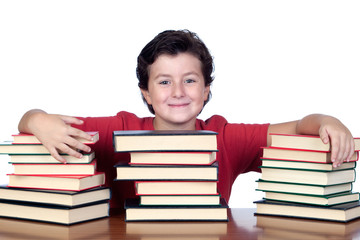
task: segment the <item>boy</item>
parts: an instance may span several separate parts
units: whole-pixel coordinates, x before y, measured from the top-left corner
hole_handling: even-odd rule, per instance
[[[113,182],[116,175],[114,165],[119,161],[129,161],[129,155],[124,153],[115,153],[112,144],[112,131],[117,130],[164,130],[168,129],[185,130],[210,130],[218,132],[218,150],[217,159],[219,163],[219,182],[218,186],[220,194],[228,201],[233,183],[239,174],[251,171],[259,171],[261,151],[261,147],[267,146],[272,143],[268,133],[304,134],[319,135],[325,144],[331,140],[333,165],[338,166],[344,161],[348,161],[354,152],[354,141],[350,132],[337,118],[318,114],[309,115],[298,121],[276,124],[236,124],[228,123],[225,118],[215,115],[205,121],[196,118],[210,99],[211,95],[210,87],[212,82],[213,63],[212,58],[205,44],[200,40],[196,34],[189,31],[166,31],[159,34],[143,48],[138,58],[137,75],[143,99],[155,117],[139,118],[134,114],[126,112],[120,112],[114,117],[76,118],[68,116],[48,114],[41,110],[31,110],[24,115],[19,124],[19,131],[34,134],[49,150],[53,157],[60,161],[65,162],[58,152],[59,151],[78,157],[82,157],[80,153],[73,149],[79,149],[89,153],[90,148],[74,139],[74,137],[91,138],[83,131],[100,131],[100,142],[94,146],[94,150],[98,160],[98,170],[106,172],[106,184],[112,187],[113,196],[111,202],[111,207],[122,207],[123,200],[134,195],[134,187],[132,182]]]

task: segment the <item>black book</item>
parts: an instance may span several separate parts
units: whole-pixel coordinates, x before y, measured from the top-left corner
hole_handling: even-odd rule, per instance
[[[0,185],[0,200],[8,200],[38,203],[53,205],[59,205],[72,207],[98,201],[110,199],[110,189],[107,187],[97,187],[82,191],[73,191],[51,190],[36,189],[26,188],[14,188]]]
[[[261,215],[267,215],[289,217],[293,217],[323,220],[343,222],[347,222],[356,219],[360,217],[360,203],[359,201],[342,204],[331,206],[324,206],[314,205],[295,203],[287,203],[278,201],[264,200],[254,202],[257,207],[256,214]]]
[[[0,217],[14,218],[19,219],[54,223],[68,225],[87,221],[101,218],[109,216],[109,204],[107,200],[76,206],[77,207],[58,206],[46,204],[30,203],[28,202],[18,201],[0,200]]]
[[[181,130],[183,131],[175,130],[155,130],[154,131],[140,130],[135,131],[113,131],[113,141],[115,152],[133,152],[156,151],[217,151],[217,141],[216,139],[217,133],[212,131],[198,130],[191,131]]]

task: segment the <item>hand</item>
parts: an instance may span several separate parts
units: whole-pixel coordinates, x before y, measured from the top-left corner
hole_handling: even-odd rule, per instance
[[[333,166],[336,167],[340,166],[344,161],[349,162],[354,153],[355,146],[353,137],[349,130],[337,119],[329,116],[322,120],[319,130],[319,134],[322,141],[326,144],[330,142],[331,146],[331,161],[333,162]]]
[[[57,115],[49,114],[42,112],[37,112],[39,113],[34,113],[28,121],[28,127],[31,133],[35,135],[40,141],[49,151],[52,156],[56,159],[61,162],[66,163],[66,160],[59,153],[65,153],[74,157],[81,158],[82,154],[76,150],[80,150],[86,152],[90,152],[91,148],[74,138],[82,138],[90,141],[93,138],[90,135],[78,129],[71,126],[70,124],[80,125],[83,124],[83,121],[73,117],[61,115]]]

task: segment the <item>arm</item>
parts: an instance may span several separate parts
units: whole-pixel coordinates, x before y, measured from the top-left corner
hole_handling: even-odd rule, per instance
[[[66,163],[65,159],[59,154],[60,151],[75,157],[81,158],[82,154],[73,149],[78,149],[87,152],[91,151],[90,147],[76,140],[75,137],[85,138],[83,139],[91,140],[91,136],[84,132],[71,126],[70,124],[81,125],[82,121],[73,117],[61,115],[50,114],[38,109],[28,111],[24,114],[19,123],[18,128],[19,132],[30,133],[36,136],[49,151],[54,158],[61,162]]]
[[[354,142],[353,137],[350,131],[337,119],[333,117],[325,115],[317,114],[313,114],[307,116],[300,120],[291,122],[276,124],[269,126],[267,142],[268,146],[271,144],[271,139],[269,133],[299,134],[312,135],[319,135],[323,142],[326,143],[331,142],[331,159],[335,167],[340,166],[343,161],[349,161],[351,157],[354,153]]]

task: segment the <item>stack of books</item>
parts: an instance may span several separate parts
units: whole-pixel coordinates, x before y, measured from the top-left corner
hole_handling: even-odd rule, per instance
[[[355,180],[355,169],[358,158],[358,152],[360,149],[360,139],[355,139],[355,152],[350,162],[344,162],[340,167],[334,168],[331,161],[330,144],[324,144],[319,137],[303,135],[294,135],[272,134],[272,145],[264,149],[261,168],[262,172],[261,179],[258,180],[258,190],[265,192],[265,199],[256,202],[257,210],[257,215],[268,215],[296,217],[335,221],[346,222],[360,217],[359,192],[352,192],[352,187]]]
[[[130,152],[130,163],[116,165],[117,176],[116,180],[130,180],[134,181],[137,198],[127,199],[125,203],[126,214],[125,221],[227,221],[227,204],[217,191],[218,171],[218,164],[216,160],[217,144],[216,138],[217,133],[210,131],[115,131],[113,135],[115,152]]]
[[[82,159],[75,158],[69,155],[63,154],[68,164],[61,163],[51,156],[48,150],[39,142],[35,136],[27,134],[17,134],[13,136],[13,141],[0,143],[0,154],[7,154],[13,167],[13,173],[9,174],[9,184],[0,186],[0,216],[5,217],[50,222],[68,225],[108,216],[109,212],[109,207],[110,189],[101,186],[105,183],[105,174],[101,172],[96,172],[96,161],[94,153],[84,154]],[[85,144],[95,144],[99,137],[97,132],[89,132],[93,137],[93,141],[89,142],[82,140]]]

